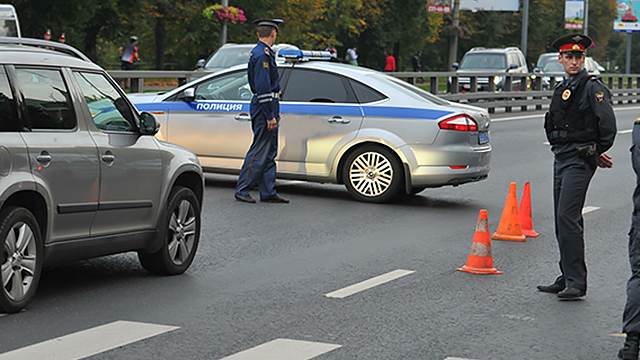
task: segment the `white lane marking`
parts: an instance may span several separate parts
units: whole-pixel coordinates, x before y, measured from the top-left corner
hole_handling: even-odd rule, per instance
[[[411,274],[415,273],[415,271],[407,270],[396,270],[389,272],[364,281],[355,284],[326,294],[323,296],[330,298],[336,298],[341,299],[366,290],[389,282]]]
[[[0,317],[3,317],[9,315],[6,313],[2,313],[1,315],[0,313]]]
[[[546,115],[544,114],[535,114],[533,115],[528,115],[509,117],[493,118],[492,117],[491,122],[501,122],[519,120],[529,119],[534,118],[543,117]],[[640,107],[629,107],[625,108],[614,108],[614,111],[625,111],[640,110]]]
[[[443,360],[473,360],[471,359],[463,358],[453,357],[448,357]]]
[[[618,134],[623,134],[632,133],[633,129],[627,129],[629,130],[624,130],[618,131]]]
[[[596,211],[600,209],[600,207],[587,206],[583,208],[582,213],[583,215],[591,212]]]
[[[283,185],[291,185],[304,184],[308,183],[308,182],[296,180],[280,180],[279,182]]]
[[[12,351],[0,355],[0,360],[31,360],[36,359],[59,360],[79,360],[132,343],[178,329],[178,327],[126,321],[116,321],[110,323],[49,340]]]
[[[550,146],[550,143],[548,142],[543,142],[543,146],[544,145]]]
[[[544,114],[538,114],[534,115],[530,115],[511,117],[495,118],[491,119],[491,122],[500,122],[509,121],[526,119],[533,118],[544,117]]]
[[[284,359],[291,360],[307,360],[332,351],[341,347],[341,345],[313,342],[285,339],[277,339],[255,347],[226,357],[219,360],[280,360]]]
[[[608,335],[612,337],[617,337],[626,338],[626,334],[622,333],[612,333]]]

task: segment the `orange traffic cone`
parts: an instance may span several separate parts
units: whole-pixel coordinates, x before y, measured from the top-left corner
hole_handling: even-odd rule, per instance
[[[526,239],[525,235],[523,234],[518,213],[518,202],[516,192],[516,183],[511,181],[509,188],[508,194],[506,199],[499,226],[497,231],[493,234],[492,239],[496,240],[517,241],[525,241]]]
[[[525,182],[524,189],[519,211],[520,221],[521,226],[523,234],[527,237],[534,238],[539,236],[539,234],[533,227],[532,215],[531,202],[531,197],[530,182]]]
[[[480,210],[474,235],[470,254],[468,256],[466,263],[463,267],[457,269],[458,271],[476,274],[503,274],[494,267],[491,249],[491,241],[488,224],[488,211],[483,209],[484,210]]]

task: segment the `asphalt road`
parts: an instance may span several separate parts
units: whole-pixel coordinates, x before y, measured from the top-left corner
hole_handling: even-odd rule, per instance
[[[97,359],[219,359],[268,343],[261,348],[229,359],[304,359],[303,352],[322,354],[314,359],[443,359],[450,357],[473,359],[613,359],[623,340],[610,334],[619,332],[628,274],[627,242],[634,178],[629,161],[630,133],[619,134],[613,149],[614,169],[597,171],[585,205],[600,208],[585,215],[589,290],[586,302],[559,303],[554,296],[536,292],[535,285],[552,281],[556,277],[558,255],[552,220],[552,157],[541,129],[543,117],[526,114],[505,115],[527,118],[493,122],[491,134],[494,149],[489,180],[456,188],[431,189],[396,204],[374,205],[356,202],[339,186],[283,181],[278,190],[293,201],[288,205],[242,204],[232,200],[233,177],[212,176],[207,179],[200,250],[193,265],[184,276],[158,277],[145,273],[131,254],[80,262],[46,272],[36,298],[24,313],[0,317],[0,355],[12,350],[121,320],[179,327],[91,357]],[[510,181],[518,181],[520,194],[524,181],[532,182],[534,224],[542,236],[523,243],[493,242],[494,263],[504,274],[500,276],[478,277],[454,271],[465,261],[479,208],[489,209],[491,230],[495,230]],[[415,271],[388,282],[344,298],[328,298],[325,294],[395,270]],[[113,335],[99,332],[91,342],[76,335],[68,341],[80,352]],[[617,111],[619,130],[630,130],[640,108]],[[128,323],[116,323],[114,332],[126,337],[133,333]],[[269,351],[288,351],[289,357],[264,355]],[[310,343],[279,342],[274,339],[302,340]]]

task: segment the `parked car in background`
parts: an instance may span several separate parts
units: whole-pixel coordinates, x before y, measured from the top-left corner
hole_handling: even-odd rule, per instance
[[[280,104],[281,122],[279,131],[278,178],[343,184],[358,201],[386,202],[401,194],[413,194],[432,187],[454,186],[486,179],[490,169],[491,146],[489,136],[490,119],[487,110],[444,100],[401,80],[370,69],[331,62],[331,55],[327,51],[323,61],[318,61],[280,62],[278,68],[281,74],[282,96]],[[252,139],[249,109],[252,95],[247,76],[246,63],[213,74],[209,74],[164,94],[129,94],[130,98],[141,111],[154,111],[162,125],[159,138],[181,145],[197,153],[205,171],[215,173],[238,174]]]
[[[540,55],[533,70],[532,80],[538,77],[542,77],[542,89],[549,89],[551,86],[552,78],[554,83],[563,81],[565,72],[563,66],[559,63],[558,58],[559,53],[555,52],[556,53],[544,53]],[[596,75],[601,75],[601,70],[599,69],[605,70],[591,57],[585,57],[585,68],[589,74]]]
[[[229,43],[223,45],[216,51],[210,55],[208,59],[199,59],[196,65],[196,70],[208,72],[215,72],[229,68],[234,66],[248,63],[251,51],[255,46],[257,44],[233,44]],[[278,44],[273,46],[273,50],[277,53],[280,49],[296,48],[292,45],[288,44]]]
[[[160,128],[152,114],[138,112],[118,86],[105,71],[73,47],[44,40],[2,37],[0,44],[0,312],[14,313],[25,307],[34,296],[44,267],[94,257],[126,252],[136,252],[143,267],[154,274],[181,274],[192,264],[199,242],[204,181],[202,170],[194,154],[181,147],[161,142],[154,137]]]
[[[12,5],[0,5],[0,37],[21,37],[21,33],[20,26],[17,13]]]
[[[470,50],[465,54],[461,62],[454,64],[454,68],[459,76],[458,81],[459,91],[469,91],[471,86],[471,79],[463,75],[467,73],[488,73],[521,74],[526,75],[528,72],[525,56],[520,49],[515,47],[503,48],[486,48],[478,47]],[[479,91],[487,91],[489,87],[489,77],[477,77],[477,85]],[[505,76],[495,76],[493,80],[496,90],[503,90],[505,83]],[[520,78],[514,77],[512,80],[512,89],[515,90],[521,89],[522,83]]]

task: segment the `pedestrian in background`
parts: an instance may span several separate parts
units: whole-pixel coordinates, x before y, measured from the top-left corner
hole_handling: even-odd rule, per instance
[[[633,208],[631,228],[629,234],[628,254],[631,267],[631,275],[627,284],[627,298],[623,316],[623,331],[626,335],[625,343],[623,347],[619,352],[618,357],[624,360],[637,360],[639,355],[640,337],[640,120],[636,120],[633,127],[631,153],[632,167],[636,175],[636,186],[633,196]]]
[[[385,72],[395,72],[396,70],[396,60],[392,53],[389,51],[386,56],[386,63],[384,69]]]
[[[358,59],[357,48],[353,47],[348,49],[347,48],[345,60],[350,64],[356,66],[358,66]]]
[[[66,37],[65,33],[61,33],[58,39],[58,42],[65,44],[66,42]]]
[[[255,20],[256,32],[258,39],[257,45],[252,49],[247,69],[248,81],[253,95],[250,105],[250,113],[253,136],[253,140],[244,160],[236,187],[234,196],[236,200],[247,203],[256,203],[248,191],[257,183],[259,189],[261,202],[278,203],[289,203],[289,200],[282,197],[276,192],[276,164],[275,160],[278,149],[278,129],[280,118],[279,104],[280,94],[280,82],[275,53],[272,49],[278,34],[279,26],[284,20],[276,19],[269,20]]]
[[[563,65],[567,78],[555,88],[550,108],[545,117],[545,129],[554,157],[554,207],[555,231],[560,253],[560,275],[553,284],[537,286],[539,291],[556,294],[560,300],[580,300],[587,294],[587,271],[584,256],[584,236],[582,211],[589,185],[597,167],[608,168],[613,166],[612,159],[604,153],[612,147],[616,134],[616,119],[612,108],[610,90],[595,76],[590,76],[584,68],[585,52],[592,45],[592,41],[588,36],[577,34],[560,37],[552,45],[559,53],[559,62]]]
[[[131,36],[127,44],[119,49],[121,56],[121,70],[134,70],[135,66],[140,60],[138,44],[138,36]]]
[[[50,41],[52,38],[52,33],[51,29],[46,29],[46,30],[43,35],[43,39],[47,41]]]
[[[421,56],[422,56],[421,52],[417,52],[412,58],[412,63],[413,71],[416,72],[420,72],[422,71]]]

